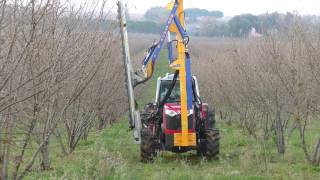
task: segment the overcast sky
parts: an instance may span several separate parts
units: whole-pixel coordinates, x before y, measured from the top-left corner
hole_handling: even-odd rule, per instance
[[[298,11],[299,14],[308,15],[313,14],[320,15],[320,0],[184,0],[185,7],[189,8],[194,7],[206,9],[211,10],[220,10],[224,12],[226,16],[231,16],[240,14],[245,13],[260,14],[268,12],[272,12],[276,11],[284,13],[289,11],[290,12]],[[124,0],[124,2],[129,2],[130,13],[143,13],[149,8],[155,6],[161,6],[165,7],[169,0]]]

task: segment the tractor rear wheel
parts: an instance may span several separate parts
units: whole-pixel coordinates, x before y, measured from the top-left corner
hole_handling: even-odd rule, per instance
[[[220,140],[219,130],[214,128],[212,129],[206,129],[203,135],[204,139],[204,142],[199,146],[201,146],[199,150],[198,151],[201,155],[205,157],[209,160],[216,157],[219,153],[219,138]]]
[[[141,131],[141,142],[140,146],[141,158],[142,162],[148,163],[146,162],[152,162],[154,158],[157,154],[157,146],[158,144],[156,140],[153,136],[151,131],[147,128],[143,128]]]

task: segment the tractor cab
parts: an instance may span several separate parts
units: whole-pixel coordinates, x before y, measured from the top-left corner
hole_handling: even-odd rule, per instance
[[[196,143],[194,143],[194,146],[184,147],[179,147],[175,146],[175,139],[174,141],[175,134],[182,132],[181,123],[180,87],[179,77],[175,80],[174,74],[166,74],[166,76],[158,78],[155,102],[158,106],[161,112],[162,121],[161,122],[161,138],[160,138],[163,143],[165,149],[174,152],[184,152],[196,149]],[[196,122],[197,116],[196,112],[198,112],[196,107],[197,101],[194,99],[199,99],[199,93],[197,80],[195,76],[193,76],[193,90],[196,94],[196,96],[193,92],[193,108],[188,113],[188,127],[189,133],[196,133]],[[207,107],[206,105],[203,106]]]
[[[211,158],[216,156],[219,152],[219,130],[215,128],[214,112],[209,110],[208,104],[201,101],[199,91],[197,78],[192,75],[192,87],[193,101],[192,109],[188,111],[187,123],[188,129],[188,138],[189,146],[181,146],[178,144],[180,140],[178,135],[182,133],[180,93],[180,80],[176,74],[166,74],[166,76],[158,78],[157,83],[155,102],[149,103],[141,113],[142,130],[141,131],[141,146],[140,144],[142,161],[147,162],[152,160],[156,155],[158,151],[164,150],[179,153],[187,152],[192,150],[196,150],[198,155],[204,156],[210,159]]]
[[[163,77],[159,77],[157,81],[157,85],[156,94],[155,103],[158,104],[163,101],[172,84],[172,82],[174,78],[174,74],[165,74],[167,75]],[[170,95],[166,101],[166,103],[180,103],[180,83],[179,78],[178,78],[172,91]],[[196,95],[199,97],[200,96],[197,79],[194,75],[193,77],[193,84],[194,88],[192,88],[196,91]]]

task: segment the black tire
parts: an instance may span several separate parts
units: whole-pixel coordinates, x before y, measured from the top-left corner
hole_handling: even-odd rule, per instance
[[[142,162],[148,163],[146,162],[152,162],[154,158],[157,154],[157,150],[158,144],[156,140],[153,136],[149,129],[145,128],[144,127],[141,131],[141,141],[140,148],[141,158]]]
[[[219,143],[220,137],[219,130],[214,128],[212,129],[206,129],[203,135],[204,140],[202,144],[201,142],[199,149],[198,150],[198,154],[203,156],[210,160],[217,157],[216,156],[219,154]]]

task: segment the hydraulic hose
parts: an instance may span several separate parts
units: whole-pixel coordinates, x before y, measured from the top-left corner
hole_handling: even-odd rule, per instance
[[[171,84],[169,89],[164,98],[159,104],[159,106],[160,108],[164,106],[164,105],[167,101],[171,94],[174,87],[175,87],[176,83],[179,73],[179,72],[180,71],[176,70]]]

